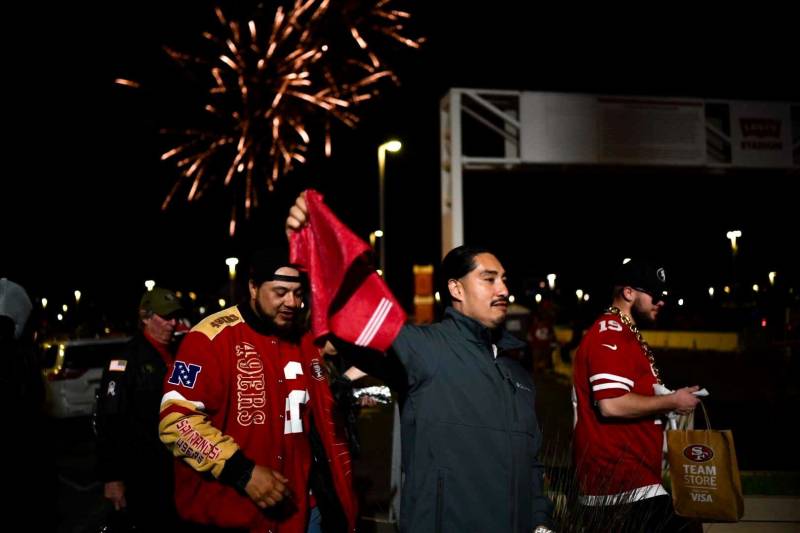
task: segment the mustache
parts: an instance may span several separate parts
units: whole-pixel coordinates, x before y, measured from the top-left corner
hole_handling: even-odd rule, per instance
[[[491,302],[492,307],[493,306],[499,303],[503,303],[506,305],[510,304],[507,296],[503,296],[501,297],[496,299]]]

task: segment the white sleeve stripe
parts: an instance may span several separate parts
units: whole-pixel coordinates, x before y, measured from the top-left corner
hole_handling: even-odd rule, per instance
[[[368,322],[354,343],[359,346],[368,346],[380,329],[393,305],[387,298],[381,298],[381,300],[371,316]]]
[[[205,405],[201,402],[188,400],[182,395],[178,392],[173,390],[168,392],[164,394],[162,398],[161,405],[162,405],[168,401],[174,400],[188,402],[192,404],[200,410],[205,411]]]
[[[601,373],[591,376],[589,379],[590,383],[600,379],[607,379],[618,382],[627,384],[627,385],[632,387],[634,385],[634,381],[624,377],[608,373]]]
[[[593,386],[592,389],[594,391],[598,391],[608,389],[624,389],[622,390],[630,391],[629,387],[623,384],[619,383],[604,383],[606,384],[601,384]]]

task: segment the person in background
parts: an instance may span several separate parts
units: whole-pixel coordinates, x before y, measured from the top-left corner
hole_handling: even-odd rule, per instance
[[[4,513],[4,519],[10,523],[24,523],[32,530],[48,532],[56,531],[57,476],[51,446],[51,421],[44,412],[46,397],[42,373],[35,346],[35,334],[33,330],[31,316],[33,306],[25,288],[3,277],[0,281],[0,358],[3,362],[0,378],[0,392],[3,405],[8,407],[7,425],[20,439],[16,445],[9,444],[9,451],[14,450],[13,461],[25,470],[16,470],[25,473],[16,477],[12,476],[12,489],[6,505],[11,514]]]
[[[653,351],[639,332],[639,325],[654,323],[665,303],[666,277],[664,267],[634,258],[622,265],[615,274],[611,306],[588,329],[577,350],[573,370],[574,387],[573,394],[576,422],[573,450],[583,515],[595,517],[591,530],[621,532],[656,531],[660,532],[689,531],[690,524],[674,514],[670,497],[662,485],[663,416],[672,411],[682,414],[691,413],[699,401],[695,394],[699,387],[686,387],[668,394],[662,386]]]
[[[557,344],[555,332],[555,311],[553,307],[553,303],[549,300],[545,300],[539,304],[537,309],[531,315],[531,319],[527,336],[532,362],[532,373],[538,373],[553,370],[553,364],[552,353]]]
[[[185,311],[174,292],[163,288],[155,287],[143,295],[138,308],[139,330],[121,353],[111,359],[105,366],[99,391],[95,418],[98,458],[101,479],[104,484],[104,496],[112,503],[115,510],[126,510],[129,519],[140,532],[165,531],[179,524],[173,496],[173,459],[160,442],[158,433],[159,411],[164,379],[173,363],[180,333],[185,333],[189,325],[184,321]]]

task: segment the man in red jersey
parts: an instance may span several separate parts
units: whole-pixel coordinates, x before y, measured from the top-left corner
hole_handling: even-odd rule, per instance
[[[333,402],[320,352],[303,328],[305,281],[298,270],[288,262],[284,251],[256,254],[250,268],[249,301],[207,317],[188,333],[165,384],[160,423],[161,440],[182,460],[176,468],[176,504],[182,518],[202,526],[199,531],[247,530],[254,532],[278,531],[287,533],[354,531],[356,511],[347,441],[339,426],[331,418]]]
[[[661,384],[652,351],[642,337],[637,324],[643,322],[654,322],[665,303],[666,279],[664,268],[635,259],[622,264],[615,275],[612,305],[589,328],[578,348],[573,369],[576,422],[573,452],[577,472],[583,515],[591,516],[600,521],[594,525],[597,531],[681,531],[689,525],[674,514],[670,497],[661,484],[661,471],[663,443],[663,415],[671,411],[690,413],[699,401],[694,394],[699,387],[685,387],[669,394],[658,394]]]

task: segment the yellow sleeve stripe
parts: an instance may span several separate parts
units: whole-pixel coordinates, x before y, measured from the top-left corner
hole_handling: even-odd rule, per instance
[[[160,438],[175,457],[181,458],[194,469],[201,472],[209,472],[218,479],[226,460],[232,456],[239,448],[230,436],[225,435],[211,424],[207,417],[193,402],[171,399],[162,402],[159,429]]]

